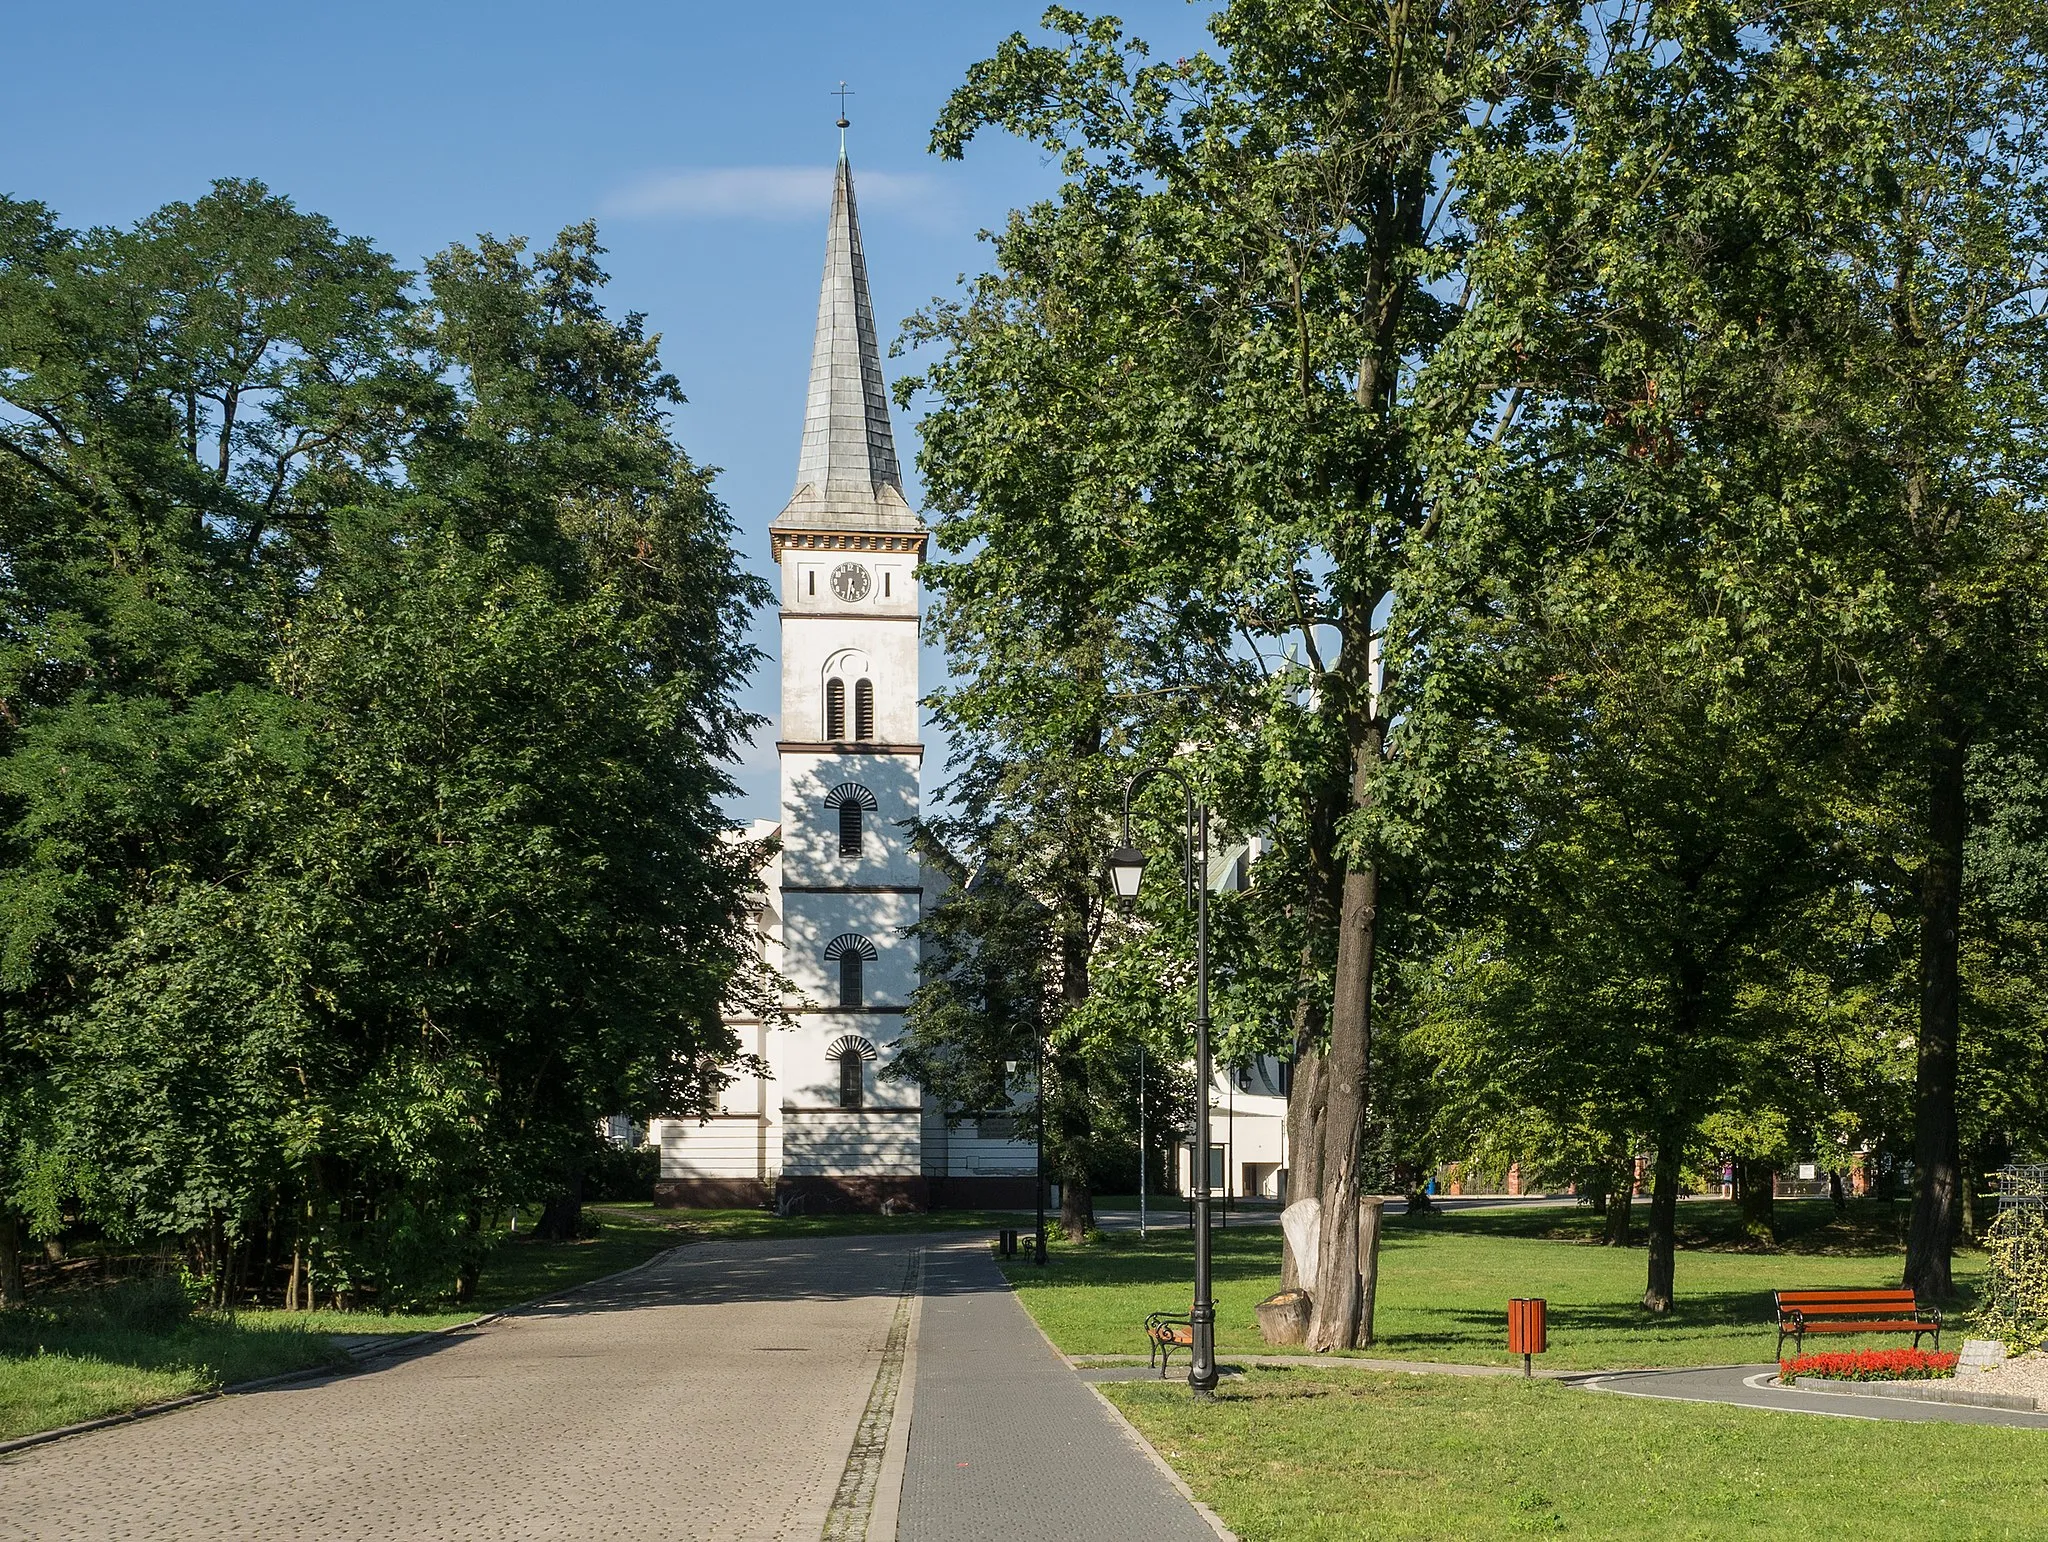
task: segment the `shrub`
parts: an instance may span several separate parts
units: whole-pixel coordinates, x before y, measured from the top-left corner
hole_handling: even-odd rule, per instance
[[[1952,1376],[1959,1357],[1956,1353],[1906,1349],[1806,1354],[1780,1362],[1781,1381],[1789,1383],[1802,1376],[1853,1381],[1937,1379]]]
[[[2002,1204],[1984,1240],[1991,1261],[1984,1306],[1976,1320],[1981,1331],[2004,1342],[2012,1353],[2021,1354],[2048,1344],[2048,1210],[2037,1204]]]
[[[92,1291],[74,1304],[67,1303],[61,1315],[80,1326],[149,1334],[168,1332],[190,1318],[194,1303],[191,1289],[178,1276],[166,1273],[130,1279]]]
[[[604,1142],[588,1161],[584,1179],[584,1199],[596,1201],[647,1201],[653,1199],[655,1183],[659,1177],[661,1153],[658,1145],[626,1147]]]

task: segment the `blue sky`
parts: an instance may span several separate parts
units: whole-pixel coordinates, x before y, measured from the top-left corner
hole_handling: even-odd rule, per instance
[[[50,203],[70,225],[129,222],[222,176],[255,176],[410,263],[478,231],[543,237],[585,216],[599,218],[615,308],[645,310],[692,402],[676,416],[675,434],[697,460],[718,466],[749,564],[768,572],[766,527],[790,492],[798,443],[836,137],[837,83],[851,86],[849,141],[876,304],[885,330],[987,262],[976,233],[1055,185],[1054,171],[1035,149],[994,138],[976,145],[964,163],[942,164],[924,152],[929,129],[949,90],[1011,30],[1037,31],[1038,3],[977,0],[547,5],[526,3],[120,4],[13,4],[5,8],[10,90],[0,97],[0,190]],[[1206,2],[1131,0],[1108,8],[1168,57],[1205,45]],[[774,816],[772,727],[740,770],[739,816]],[[772,716],[778,687],[772,663],[748,684],[748,704]],[[914,460],[915,423],[897,415],[898,448]],[[944,662],[927,652],[927,688]],[[773,621],[756,638],[773,654]]]

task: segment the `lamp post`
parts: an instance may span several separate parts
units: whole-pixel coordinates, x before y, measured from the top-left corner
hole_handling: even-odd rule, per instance
[[[1141,1241],[1147,1237],[1147,1157],[1145,1090],[1145,1048],[1142,1041],[1138,1048],[1138,1104],[1140,1149],[1139,1188]]]
[[[1034,1034],[1036,1093],[1036,1158],[1035,1169],[1036,1235],[1034,1247],[1034,1264],[1042,1269],[1047,1263],[1046,1233],[1046,1207],[1047,1193],[1044,1163],[1045,1107],[1044,1067],[1044,1041],[1043,1032]]]
[[[1188,1382],[1197,1397],[1211,1397],[1218,1380],[1214,1350],[1215,1313],[1212,1290],[1209,1174],[1209,1086],[1211,1078],[1210,1021],[1208,991],[1208,850],[1209,810],[1206,802],[1197,803],[1192,784],[1175,772],[1184,792],[1186,829],[1190,850],[1186,895],[1197,916],[1196,961],[1197,972],[1196,1037],[1197,1082],[1195,1152],[1191,1167],[1194,1208],[1194,1295],[1190,1318],[1192,1344]],[[1132,844],[1129,804],[1139,784],[1174,768],[1166,767],[1133,777],[1125,787],[1123,844],[1109,854],[1108,863],[1115,892],[1126,903],[1136,898],[1146,861],[1145,854]]]

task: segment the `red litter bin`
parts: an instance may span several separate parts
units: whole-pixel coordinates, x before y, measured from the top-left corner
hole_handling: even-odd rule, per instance
[[[1547,1302],[1541,1298],[1514,1298],[1509,1301],[1508,1320],[1508,1346],[1511,1354],[1520,1354],[1524,1357],[1525,1377],[1533,1375],[1532,1356],[1547,1351]]]

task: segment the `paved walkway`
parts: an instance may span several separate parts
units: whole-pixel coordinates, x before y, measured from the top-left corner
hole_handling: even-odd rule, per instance
[[[902,1492],[899,1537],[904,1542],[958,1542],[961,1538],[1071,1542],[1215,1542],[1215,1533],[1123,1426],[1045,1342],[978,1239],[928,1252],[917,1354],[914,1406]]]
[[[1592,1391],[1669,1400],[1720,1403],[1746,1407],[1869,1420],[1981,1424],[2048,1430],[2048,1413],[1913,1401],[1896,1398],[1779,1388],[1760,1384],[1778,1371],[1774,1362],[1742,1366],[1615,1373],[1587,1377],[1581,1384]]]
[[[854,1442],[904,1285],[909,1250],[923,1239],[897,1236],[716,1244],[685,1248],[624,1280],[491,1326],[379,1371],[238,1395],[27,1450],[0,1462],[0,1538],[193,1539],[716,1539],[819,1538]]]
[[[983,1237],[877,1236],[686,1246],[625,1279],[562,1299],[367,1372],[236,1395],[0,1457],[0,1539],[357,1539],[858,1539],[1057,1539],[1068,1542],[1213,1542],[1214,1532],[1118,1420],[1044,1342],[992,1263]],[[924,1295],[913,1312],[906,1291],[922,1248]]]

